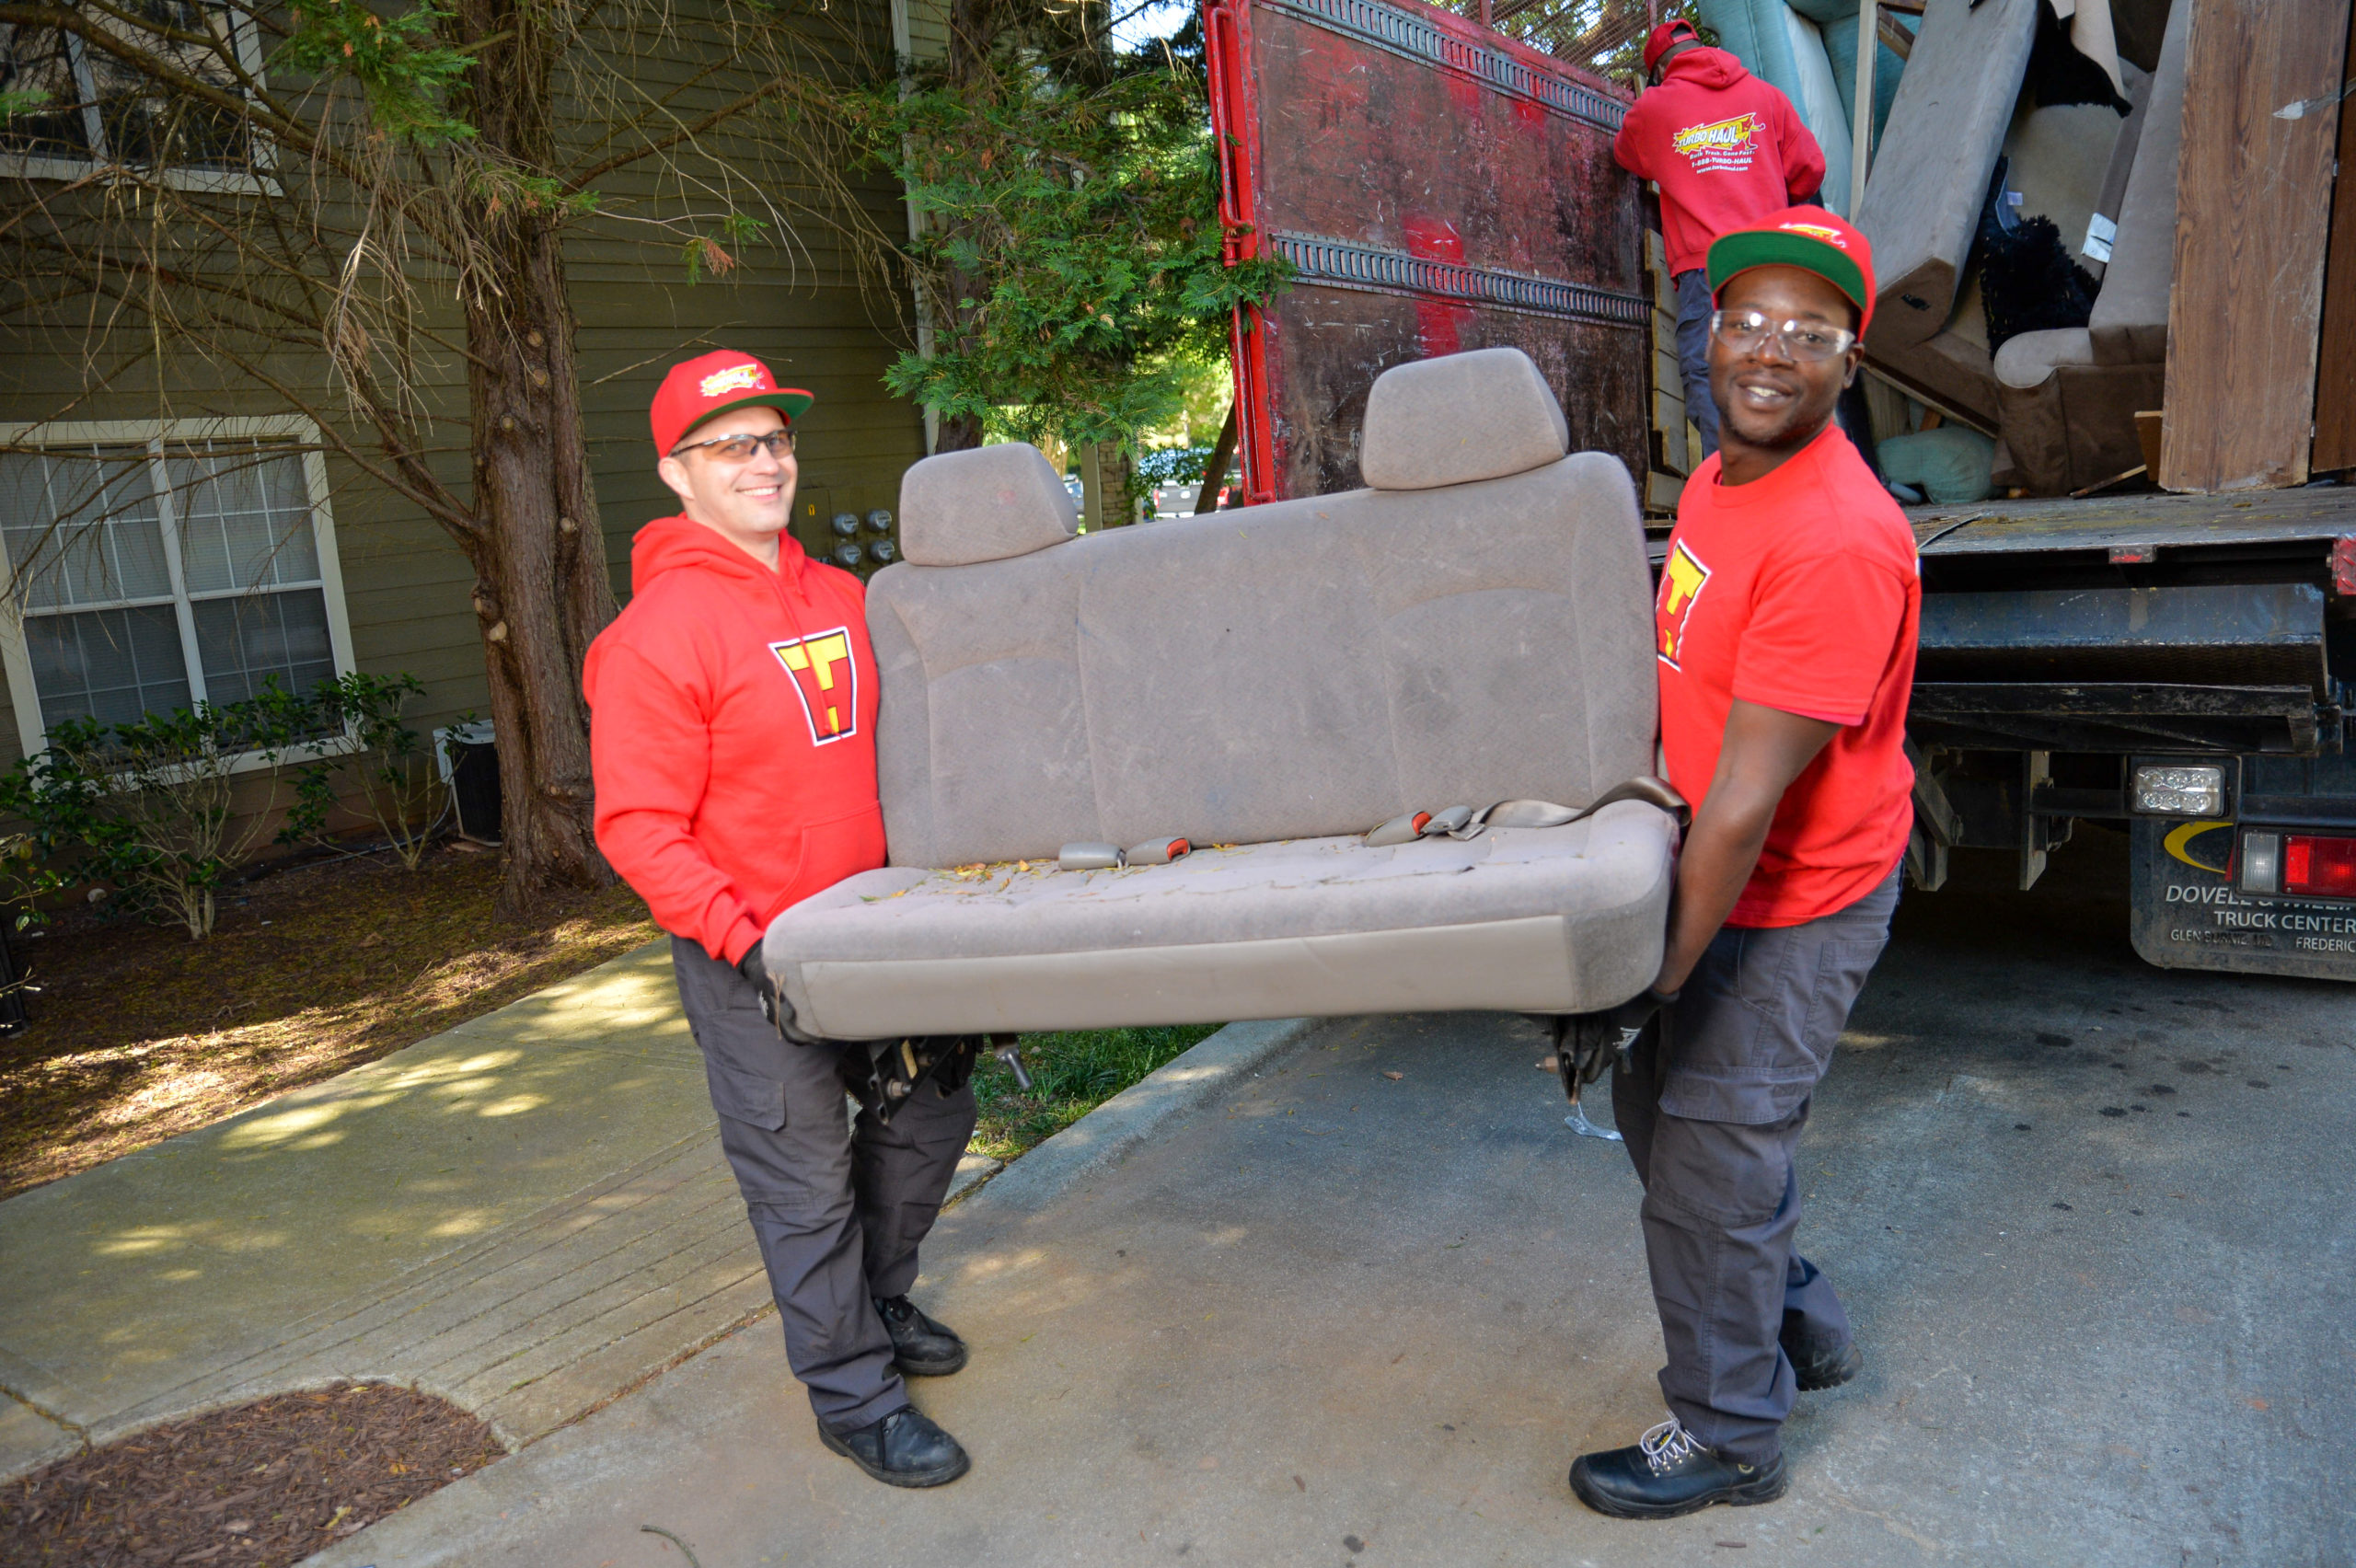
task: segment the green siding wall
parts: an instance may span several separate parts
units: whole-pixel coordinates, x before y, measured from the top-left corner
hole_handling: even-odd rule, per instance
[[[761,191],[789,216],[770,242],[733,248],[741,264],[724,278],[689,282],[676,233],[599,218],[576,228],[567,250],[591,455],[617,595],[628,600],[629,538],[647,521],[676,509],[654,472],[646,405],[669,363],[722,346],[764,357],[781,380],[818,394],[803,427],[797,534],[816,544],[832,512],[896,509],[900,474],[924,453],[920,413],[884,391],[882,372],[913,336],[907,291],[879,282],[841,237],[847,224],[821,182],[770,169]],[[489,708],[468,566],[435,522],[333,455],[329,457],[331,505],[356,660],[364,670],[418,674],[430,693],[410,718],[425,725]],[[0,423],[287,412],[261,394],[225,388],[220,373],[193,355],[177,355],[162,366],[138,361],[140,342],[101,342],[90,360],[72,333],[0,326]],[[892,44],[890,0],[855,0],[826,14],[849,30],[820,40],[815,49],[845,73],[887,71]],[[421,390],[440,421],[439,471],[463,495],[466,476],[464,373],[453,363],[428,377]],[[598,183],[607,211],[676,218],[679,204],[650,170],[631,170]],[[872,170],[850,180],[850,197],[884,233],[905,232],[905,206],[897,185]],[[640,62],[632,81],[648,91],[688,82],[699,63],[688,48],[677,58]],[[327,385],[325,356],[291,352],[277,357],[275,372],[312,389]],[[83,366],[114,352],[131,363],[96,396],[84,385]],[[0,765],[18,750],[12,693],[0,693]],[[672,106],[683,119],[700,111],[699,88],[687,83]],[[456,321],[445,294],[432,324],[454,336]],[[26,186],[0,180],[0,204],[25,199]]]

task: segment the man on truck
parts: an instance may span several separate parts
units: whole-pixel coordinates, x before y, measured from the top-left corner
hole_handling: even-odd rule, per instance
[[[641,529],[632,547],[633,600],[592,645],[586,659],[598,847],[670,934],[681,1003],[704,1058],[723,1149],[737,1178],[778,1305],[791,1366],[807,1389],[823,1444],[884,1483],[914,1488],[951,1482],[969,1468],[961,1446],[912,1405],[903,1375],[945,1375],[964,1366],[966,1346],[907,1300],[918,1253],[976,1123],[971,1085],[908,1095],[884,1122],[871,1108],[847,1126],[840,1045],[785,1038],[779,997],[760,958],[767,924],[788,905],[885,860],[873,738],[878,689],[858,578],[809,559],[786,532],[798,478],[793,426],[814,397],[779,385],[760,360],[722,350],[672,368],[650,414],[659,473],[682,509]]]
[[[1703,45],[1693,24],[1680,17],[1657,27],[1646,40],[1642,61],[1651,85],[1630,109],[1613,144],[1614,157],[1623,167],[1658,185],[1667,262],[1678,293],[1677,340],[1686,413],[1700,434],[1704,456],[1718,450],[1720,417],[1710,382],[1708,318],[1714,306],[1703,271],[1704,255],[1715,237],[1815,195],[1827,171],[1823,152],[1788,98],[1776,86],[1750,74],[1733,53]]]
[[[1640,1219],[1669,1362],[1658,1378],[1670,1414],[1633,1447],[1579,1457],[1568,1479],[1582,1501],[1614,1517],[1661,1517],[1780,1497],[1788,1482],[1779,1434],[1798,1392],[1847,1382],[1863,1362],[1832,1286],[1793,1245],[1800,1207],[1794,1151],[1844,1020],[1886,940],[1912,815],[1904,731],[1921,602],[1911,528],[1832,417],[1839,396],[1856,373],[1875,289],[1865,237],[1823,209],[1803,205],[1721,235],[1707,249],[1711,369],[1725,444],[1686,484],[1656,602],[1657,660],[1662,744],[1669,780],[1695,807],[1679,863],[1665,956],[1653,987],[1623,1014],[1623,1024],[1654,1019],[1613,1087],[1617,1123],[1645,1189]]]

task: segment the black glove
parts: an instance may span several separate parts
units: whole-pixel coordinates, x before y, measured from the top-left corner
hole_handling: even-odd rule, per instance
[[[1649,986],[1644,992],[1615,1008],[1607,1015],[1619,1032],[1614,1047],[1618,1067],[1634,1073],[1635,1049],[1646,1030],[1653,1024],[1661,1009],[1675,1003],[1680,992],[1663,992]]]
[[[1631,1038],[1651,1021],[1660,1009],[1675,1003],[1680,992],[1664,993],[1649,986],[1646,990],[1612,1009],[1610,1015],[1614,1024],[1624,1032],[1627,1038]]]
[[[758,996],[765,1019],[783,1033],[781,1019],[792,1017],[791,1004],[785,1001],[764,961],[762,944],[757,942],[737,962],[736,969],[753,987]]]

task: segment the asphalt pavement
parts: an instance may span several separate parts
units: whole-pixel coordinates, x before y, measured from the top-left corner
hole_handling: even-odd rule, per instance
[[[970,1476],[937,1493],[887,1492],[820,1448],[769,1320],[738,1332],[647,1386],[311,1560],[319,1568],[650,1568],[686,1562],[670,1531],[708,1568],[1153,1563],[1362,1564],[2327,1564],[2356,1553],[2336,1458],[2356,1382],[2356,1214],[2347,1198],[2356,1127],[2356,995],[2329,983],[2156,972],[2128,950],[2119,841],[2085,829],[2032,894],[2010,892],[2004,859],[1961,857],[1955,886],[1910,900],[1819,1100],[1802,1156],[1805,1248],[1842,1288],[1868,1360],[1855,1384],[1803,1399],[1787,1434],[1795,1485],[1779,1504],[1647,1525],[1599,1518],[1568,1495],[1564,1472],[1579,1450],[1628,1442],[1658,1416],[1659,1339],[1644,1278],[1634,1177],[1617,1146],[1572,1136],[1530,1025],[1479,1015],[1345,1020],[1300,1032],[1112,1164],[1043,1196],[1015,1168],[943,1218],[917,1297],[974,1343],[971,1366],[917,1392],[976,1456]]]

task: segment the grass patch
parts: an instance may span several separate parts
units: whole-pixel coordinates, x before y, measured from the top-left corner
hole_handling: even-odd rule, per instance
[[[1011,1075],[987,1056],[974,1080],[979,1116],[971,1151],[1009,1161],[1215,1032],[1219,1025],[1208,1024],[1031,1034],[1022,1038],[1022,1058],[1034,1085],[1028,1094],[1019,1091]]]

